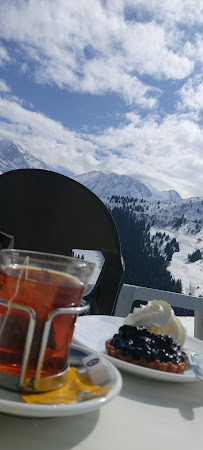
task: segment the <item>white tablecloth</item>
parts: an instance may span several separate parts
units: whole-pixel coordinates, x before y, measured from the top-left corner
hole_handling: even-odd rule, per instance
[[[138,378],[133,375],[122,373],[124,382],[121,394],[110,403],[104,406],[100,410],[82,415],[69,417],[47,419],[23,418],[0,414],[0,449],[5,450],[66,450],[70,449],[79,450],[170,450],[182,449],[187,450],[200,448],[202,440],[203,412],[203,383],[199,381],[192,383],[167,383]]]

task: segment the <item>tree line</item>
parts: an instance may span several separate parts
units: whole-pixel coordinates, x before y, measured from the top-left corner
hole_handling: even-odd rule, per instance
[[[166,251],[166,258],[161,254],[157,243],[154,244],[150,237],[150,224],[143,218],[137,218],[136,213],[127,208],[123,209],[115,206],[111,211],[112,215],[117,227],[120,239],[122,255],[125,263],[125,271],[123,279],[123,283],[130,284],[167,291],[181,293],[182,291],[182,284],[180,279],[173,278],[168,268],[170,262]],[[192,312],[179,308],[174,308],[176,314],[183,315]]]

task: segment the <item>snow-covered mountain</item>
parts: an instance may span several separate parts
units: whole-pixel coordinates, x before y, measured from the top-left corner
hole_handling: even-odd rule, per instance
[[[130,176],[124,175],[119,175],[114,173],[106,174],[100,171],[94,171],[76,176],[74,179],[84,185],[102,199],[104,199],[112,196],[112,195],[133,197],[141,199],[142,198],[150,200],[171,201],[176,201],[181,200],[181,197],[175,190],[163,191],[158,190],[149,183],[145,183],[137,179]]]
[[[19,145],[14,144],[12,141],[5,139],[0,140],[0,173],[2,173],[13,170],[21,168],[31,168],[48,169],[48,167],[41,161],[36,158],[32,155],[26,150],[25,150]]]
[[[66,174],[87,187],[97,195],[100,199],[105,199],[114,195],[123,196],[127,196],[141,199],[142,198],[150,200],[171,201],[177,201],[181,199],[180,195],[175,190],[163,191],[156,190],[150,183],[145,183],[132,177],[125,175],[118,175],[114,173],[106,174],[100,171],[94,171],[76,176],[62,168],[54,169],[61,173]],[[20,168],[38,168],[48,170],[55,170],[47,165],[35,157],[28,151],[24,149],[18,144],[16,144],[9,140],[5,139],[0,140],[0,173],[1,173]]]

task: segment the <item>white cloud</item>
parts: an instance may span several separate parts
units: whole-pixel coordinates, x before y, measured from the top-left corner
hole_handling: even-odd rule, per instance
[[[131,113],[126,116],[131,122],[116,129],[110,128],[100,135],[89,137],[93,143],[109,152],[108,165],[109,171],[114,171],[118,173],[131,174],[151,182],[156,188],[176,189],[183,196],[202,195],[203,143],[203,132],[200,126],[189,117],[172,115],[165,118],[161,122],[152,117],[144,120],[138,120],[137,116]]]
[[[203,24],[203,0],[161,0],[150,0],[152,1],[144,0],[126,0],[124,3],[139,12],[138,17],[142,17],[146,10],[161,22],[174,23],[180,23],[192,25],[197,24]]]
[[[36,156],[41,159],[46,163],[54,166],[58,165],[68,167],[74,171],[72,165],[77,172],[84,171],[84,166],[88,171],[88,165],[86,162],[86,153],[93,152],[95,147],[93,143],[87,142],[76,133],[65,128],[58,122],[47,117],[41,113],[28,110],[18,103],[6,99],[0,98],[0,117],[3,119],[0,124],[0,134],[4,137],[8,137],[19,143]],[[95,167],[97,166],[97,162],[95,158]]]
[[[0,79],[0,92],[10,92],[10,88],[9,87],[5,81],[6,80]]]
[[[10,58],[5,48],[1,45],[0,46],[0,66],[2,66],[11,60],[10,59]]]
[[[180,79],[187,77],[192,71],[194,66],[192,61],[190,61],[187,57],[174,52],[170,47],[171,42],[168,42],[168,39],[166,31],[163,26],[159,25],[154,22],[147,23],[137,23],[129,24],[126,28],[125,36],[123,40],[122,44],[126,52],[126,60],[128,60],[128,64],[134,66],[140,75],[146,74],[154,77],[158,79],[162,78],[169,79],[169,78]],[[177,35],[176,37],[176,44],[177,42]]]
[[[179,103],[180,110],[181,109],[186,109],[186,108],[193,111],[201,112],[203,109],[203,79],[202,75],[203,74],[195,76],[193,79],[189,79],[183,86],[179,91],[178,93],[181,99],[181,103]]]
[[[142,6],[139,1],[108,1],[103,4],[97,0],[80,0],[80,8],[75,0],[52,0],[54,1],[43,0],[24,2],[17,1],[13,2],[3,0],[0,5],[0,35],[7,40],[15,40],[21,49],[21,57],[25,60],[22,64],[22,70],[29,70],[29,64],[34,62],[34,70],[30,68],[30,75],[34,76],[37,82],[50,84],[54,83],[61,88],[66,88],[74,91],[100,94],[114,92],[123,97],[127,103],[138,103],[141,107],[154,108],[157,104],[157,92],[137,77],[147,74],[157,79],[183,79],[193,72],[194,64],[194,52],[189,51],[189,38],[178,31],[176,25],[179,15],[175,13],[177,7],[178,11],[182,11],[181,1],[176,1],[170,6],[168,2],[144,2]],[[136,23],[125,19],[125,10],[126,6],[137,8],[139,18],[139,10],[150,10],[152,17],[160,4],[160,13],[152,22]],[[167,13],[177,21],[172,21],[170,27],[163,21]],[[190,15],[185,16],[188,21],[193,10],[190,6]],[[180,54],[184,47],[184,54]]]
[[[105,92],[114,92],[122,95],[126,102],[130,104],[136,102],[138,105],[150,108],[156,107],[157,102],[156,97],[153,98],[153,93],[158,93],[158,90],[153,89],[145,85],[135,76],[129,74],[123,67],[123,62],[118,59],[120,58],[110,58],[107,65],[105,59],[101,59],[96,61],[87,61],[84,67],[84,77],[80,84],[80,89],[78,85],[78,90],[98,95],[100,95]]]
[[[151,182],[156,188],[175,189],[183,196],[202,195],[203,133],[200,122],[203,100],[202,66],[203,58],[203,40],[200,26],[203,21],[203,0],[108,0],[104,1],[94,0],[28,0],[0,0],[0,36],[7,44],[7,49],[0,45],[0,65],[5,70],[9,64],[13,64],[12,68],[37,83],[57,86],[62,90],[66,89],[72,92],[87,93],[97,96],[110,93],[114,93],[123,98],[130,109],[117,127],[106,128],[100,133],[97,128],[94,134],[89,133],[84,123],[83,133],[73,132],[57,121],[35,111],[33,106],[10,90],[3,74],[0,80],[0,90],[3,95],[0,99],[1,135],[12,139],[48,164],[61,166],[78,174],[92,170],[101,170],[134,175]],[[182,79],[182,86],[178,93],[178,102],[172,115],[166,113],[168,105],[159,109],[163,86],[172,81],[179,88]],[[135,109],[137,105],[149,113],[145,118],[142,114]],[[131,13],[136,10],[136,21]],[[170,97],[164,101],[170,103]]]

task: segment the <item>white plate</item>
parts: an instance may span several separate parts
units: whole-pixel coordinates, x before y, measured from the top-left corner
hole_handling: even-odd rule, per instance
[[[193,371],[189,366],[183,374],[176,374],[158,371],[156,370],[134,365],[114,358],[107,355],[105,347],[105,341],[111,338],[114,334],[118,332],[118,328],[123,325],[123,318],[112,316],[89,315],[78,317],[77,320],[73,337],[73,342],[74,342],[90,349],[93,351],[97,351],[105,355],[106,359],[116,366],[120,369],[134,374],[140,376],[167,382],[192,382],[197,381]],[[197,339],[190,337],[186,337],[185,348],[199,352],[203,352],[203,342]]]
[[[34,417],[54,417],[76,415],[92,411],[97,409],[106,404],[119,394],[122,386],[122,378],[119,372],[111,363],[107,361],[111,376],[111,380],[105,386],[110,385],[110,389],[106,395],[96,398],[72,404],[52,404],[54,405],[31,404],[25,403],[17,393],[0,388],[0,412],[19,416]],[[72,345],[72,347],[75,351],[73,357],[77,352],[82,357],[87,356],[93,352],[85,349],[80,349],[77,345]]]

